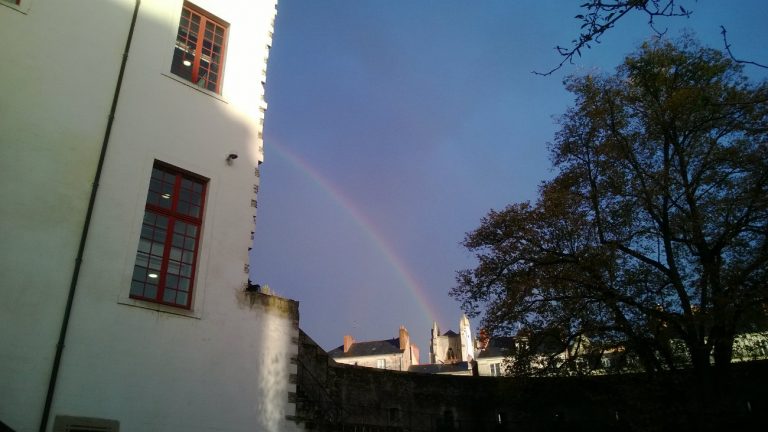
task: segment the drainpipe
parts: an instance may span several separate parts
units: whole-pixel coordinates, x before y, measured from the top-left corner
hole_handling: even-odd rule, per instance
[[[70,285],[59,337],[54,358],[45,402],[41,417],[39,432],[46,432],[58,374],[68,327],[75,293],[77,286],[88,233],[100,179],[113,124],[122,83],[139,8],[141,0],[135,0],[135,4],[114,93],[95,174],[80,240]]]

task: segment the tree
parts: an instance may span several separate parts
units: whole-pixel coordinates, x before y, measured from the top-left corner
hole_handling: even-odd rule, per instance
[[[586,337],[596,348],[627,351],[649,372],[676,369],[688,361],[697,373],[710,374],[713,357],[715,370],[725,371],[731,360],[735,333],[756,316],[765,317],[768,303],[768,83],[750,83],[741,72],[741,66],[719,51],[701,47],[687,36],[675,43],[659,39],[644,44],[609,76],[577,76],[566,79],[566,86],[575,96],[575,104],[559,118],[560,129],[549,149],[557,177],[542,184],[537,202],[512,204],[500,211],[491,211],[476,230],[468,233],[463,243],[478,259],[477,267],[457,272],[457,286],[450,291],[470,316],[482,313],[482,325],[495,334],[557,332],[567,345]],[[675,349],[676,343],[685,347],[684,362]]]
[[[567,63],[572,63],[575,56],[580,57],[583,49],[590,49],[595,44],[600,43],[600,39],[620,21],[627,16],[633,13],[643,14],[647,17],[649,27],[659,36],[664,36],[666,29],[662,30],[656,27],[656,18],[684,17],[689,18],[692,14],[692,10],[684,6],[685,1],[673,0],[587,0],[579,6],[585,11],[573,17],[581,22],[581,33],[567,46],[556,46],[555,49],[562,58],[559,64],[546,72],[533,72],[534,74],[548,76],[561,68]],[[752,61],[737,59],[732,52],[727,36],[727,31],[724,26],[720,26],[724,47],[730,58],[737,63],[748,64],[762,68],[768,68],[768,66]]]

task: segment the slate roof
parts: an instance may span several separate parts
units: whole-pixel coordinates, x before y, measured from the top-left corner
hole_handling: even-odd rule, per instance
[[[442,335],[445,336],[457,336],[457,333],[453,332],[452,330],[448,330]]]
[[[481,359],[481,358],[504,357],[508,356],[514,353],[516,348],[514,337],[506,336],[504,337],[494,337],[489,340],[487,347],[478,354],[477,358]]]
[[[347,353],[345,353],[342,345],[332,350],[328,353],[331,358],[370,356],[385,354],[394,354],[401,353],[399,337],[387,340],[363,342],[356,342],[351,345]]]
[[[432,374],[443,373],[450,373],[471,371],[468,362],[458,362],[460,363],[448,364],[435,364],[415,365],[409,366],[408,372]]]

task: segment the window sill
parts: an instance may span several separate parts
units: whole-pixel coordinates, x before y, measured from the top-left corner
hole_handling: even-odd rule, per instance
[[[190,308],[189,310],[163,304],[121,296],[118,300],[118,304],[152,310],[157,312],[161,312],[184,317],[199,319],[201,319],[201,312]]]
[[[206,89],[200,87],[189,81],[188,81],[169,73],[161,73],[161,75],[195,90],[210,97],[218,100],[224,103],[230,103],[221,95]]]

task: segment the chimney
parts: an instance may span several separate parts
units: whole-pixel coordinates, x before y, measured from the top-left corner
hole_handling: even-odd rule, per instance
[[[400,326],[399,333],[400,350],[405,350],[408,348],[409,344],[409,335],[407,330],[404,326]]]
[[[344,347],[344,353],[347,353],[352,344],[356,343],[351,335],[345,335],[344,338],[344,344],[343,349]]]

